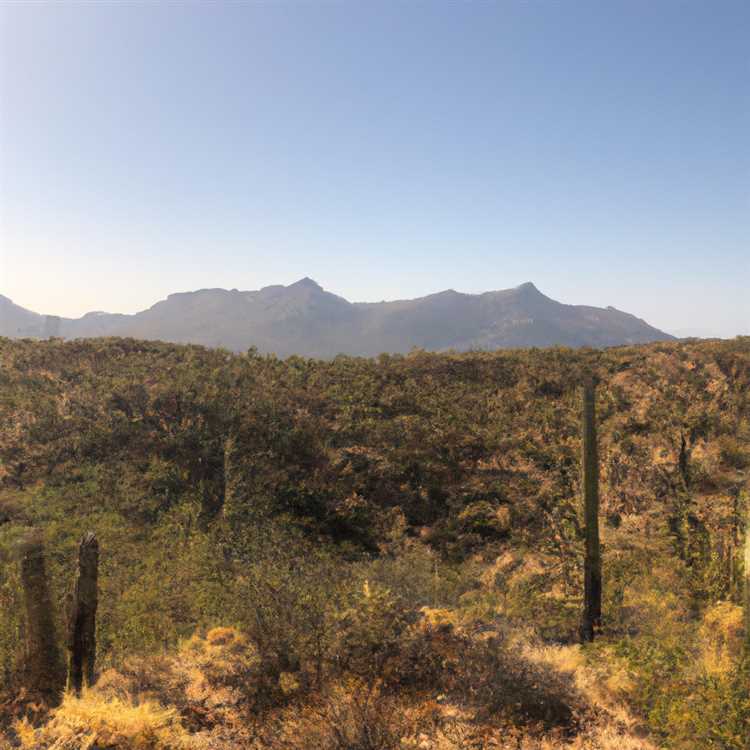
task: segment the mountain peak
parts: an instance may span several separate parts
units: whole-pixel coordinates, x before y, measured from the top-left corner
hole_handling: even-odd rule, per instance
[[[536,286],[532,282],[528,281],[519,285],[517,288],[518,291],[525,292],[533,292],[541,294]]]
[[[290,285],[289,284],[289,288],[306,288],[318,290],[323,291],[322,287],[319,284],[309,277],[305,277]]]

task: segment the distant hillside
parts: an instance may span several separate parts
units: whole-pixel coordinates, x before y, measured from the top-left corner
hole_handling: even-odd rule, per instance
[[[181,343],[193,343],[242,351],[254,345],[260,352],[328,358],[340,353],[371,356],[384,352],[404,353],[415,347],[436,351],[554,346],[558,345],[603,347],[674,339],[670,335],[651,326],[639,318],[616,309],[562,304],[542,294],[531,282],[516,288],[474,295],[448,290],[421,298],[377,303],[352,303],[325,290],[312,280],[307,277],[289,286],[275,285],[256,291],[210,289],[174,294],[137,314],[127,315],[91,312],[76,320],[32,313],[0,295],[0,335],[12,337],[45,337],[84,338],[98,336],[124,336]]]

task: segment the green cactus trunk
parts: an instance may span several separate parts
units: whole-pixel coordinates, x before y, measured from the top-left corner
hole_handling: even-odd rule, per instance
[[[98,574],[99,546],[95,535],[89,531],[82,539],[79,548],[79,559],[78,570],[69,617],[68,630],[68,647],[69,655],[68,662],[67,689],[79,695],[83,686],[89,687],[94,683],[95,669],[96,641],[95,635],[96,613],[98,602]]]
[[[585,532],[584,602],[580,631],[581,642],[593,641],[596,630],[601,626],[601,602],[602,590],[601,559],[599,533],[599,475],[596,424],[595,399],[595,384],[593,378],[588,378],[583,385],[583,438],[582,459],[584,502]]]
[[[745,496],[745,520],[744,553],[743,588],[743,600],[745,656],[750,660],[750,497]]]

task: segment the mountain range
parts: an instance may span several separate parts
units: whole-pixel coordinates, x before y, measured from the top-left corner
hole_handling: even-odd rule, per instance
[[[273,285],[254,291],[211,289],[172,294],[145,310],[132,315],[92,312],[76,319],[33,313],[0,294],[0,335],[11,337],[49,337],[78,338],[118,336],[196,344],[242,351],[252,347],[284,357],[294,354],[327,359],[338,354],[373,356],[383,352],[404,353],[415,347],[438,351],[552,346],[556,345],[601,347],[674,339],[671,335],[654,328],[641,319],[611,307],[604,308],[562,304],[544,295],[530,282],[511,289],[472,295],[448,290],[416,299],[374,303],[353,303],[327,291],[309,277],[287,286]]]

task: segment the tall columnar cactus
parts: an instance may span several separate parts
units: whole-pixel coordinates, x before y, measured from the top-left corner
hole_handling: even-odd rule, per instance
[[[592,641],[596,630],[601,624],[601,604],[602,588],[601,559],[599,535],[599,476],[595,403],[595,380],[588,376],[583,385],[583,421],[582,428],[583,436],[582,461],[584,500],[585,534],[584,602],[580,631],[581,641]]]
[[[745,495],[745,527],[744,550],[743,592],[744,629],[745,637],[745,653],[747,658],[750,659],[750,496]]]
[[[99,546],[95,535],[90,532],[83,537],[79,546],[78,570],[72,599],[68,625],[68,660],[67,689],[79,694],[83,686],[91,686],[94,681],[96,642],[95,635],[96,613],[98,601],[98,574]]]
[[[61,692],[64,685],[64,669],[58,646],[48,585],[43,542],[36,534],[27,539],[21,548],[21,578],[26,619],[26,636],[25,683],[31,691],[41,693],[49,700],[53,699]]]

